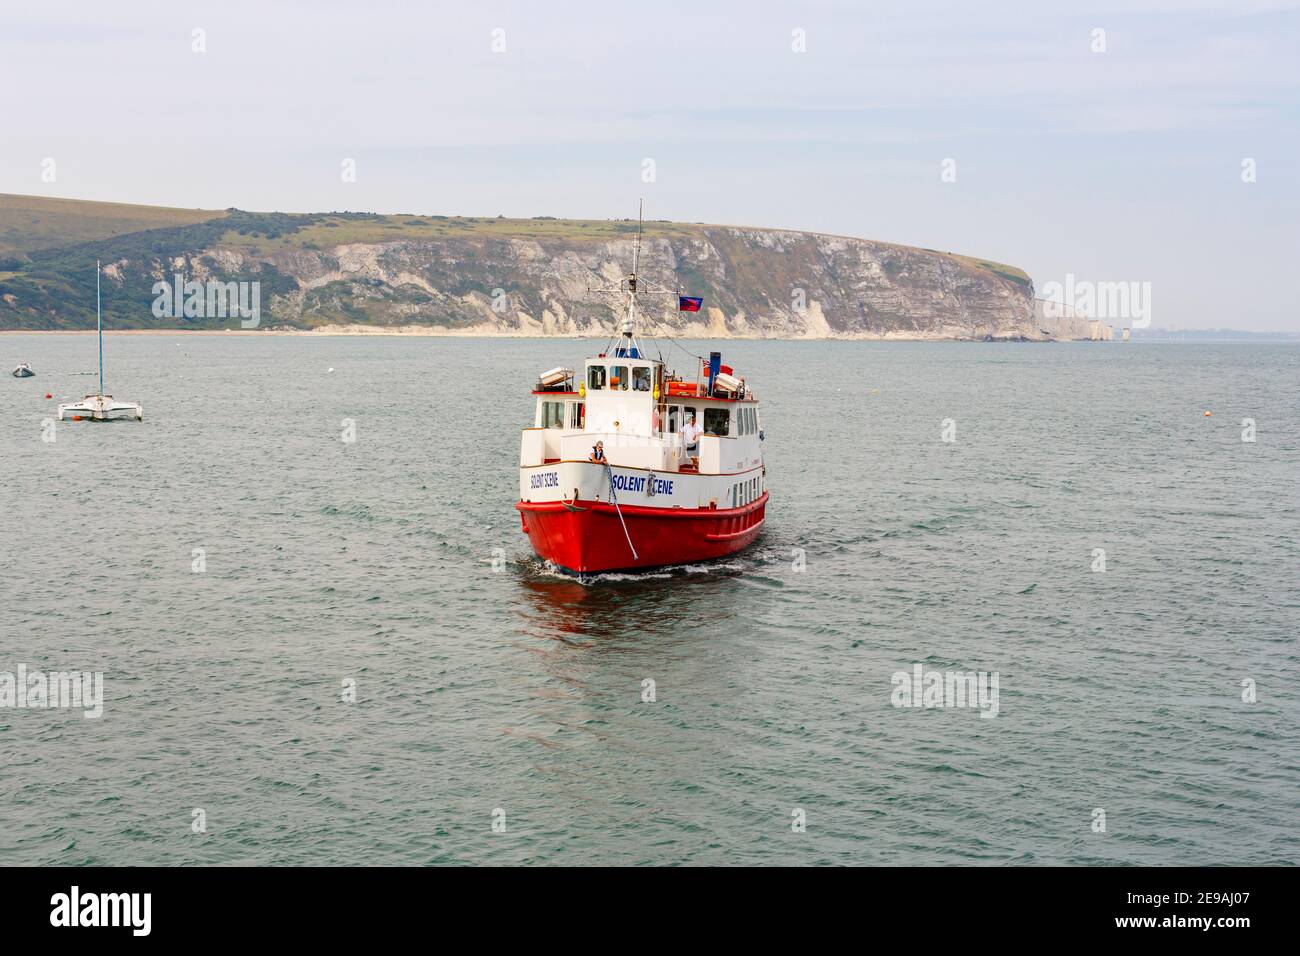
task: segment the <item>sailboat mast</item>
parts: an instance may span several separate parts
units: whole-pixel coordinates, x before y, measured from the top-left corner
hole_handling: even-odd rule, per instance
[[[100,274],[101,268],[99,258],[96,262],[96,287],[97,321],[99,356],[99,395],[104,395],[103,374],[102,316],[100,293]]]

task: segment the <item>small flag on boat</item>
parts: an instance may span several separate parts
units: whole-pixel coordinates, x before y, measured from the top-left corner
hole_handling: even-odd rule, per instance
[[[679,311],[686,312],[696,312],[700,311],[703,301],[702,297],[695,297],[679,296]]]

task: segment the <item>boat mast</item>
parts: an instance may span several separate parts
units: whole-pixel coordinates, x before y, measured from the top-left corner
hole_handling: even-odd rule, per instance
[[[622,341],[615,354],[624,354],[628,356],[640,356],[640,348],[636,339],[637,295],[642,292],[651,295],[680,295],[680,290],[673,292],[663,289],[649,288],[641,289],[639,279],[639,256],[643,230],[644,212],[644,199],[639,203],[638,227],[634,243],[633,271],[626,277],[627,309],[619,331]],[[609,293],[624,291],[624,286],[621,282],[618,287],[597,289],[588,287],[588,292]],[[611,338],[610,345],[614,344]]]
[[[97,324],[99,352],[99,395],[104,395],[103,376],[103,356],[102,333],[102,317],[100,293],[100,261],[97,257],[96,266],[96,279]]]
[[[639,204],[638,229],[634,244],[634,258],[632,271],[628,278],[628,309],[623,322],[622,333],[626,341],[625,346],[630,349],[635,347],[636,300],[637,290],[637,273],[639,266],[639,255],[643,226],[644,199],[641,199]]]

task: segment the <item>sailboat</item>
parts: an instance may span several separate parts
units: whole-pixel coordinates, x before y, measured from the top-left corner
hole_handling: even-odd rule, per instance
[[[58,418],[63,421],[67,415],[75,419],[87,418],[97,421],[103,421],[119,412],[130,412],[136,420],[142,420],[143,416],[142,408],[140,404],[115,400],[112,395],[104,394],[103,331],[100,286],[101,265],[97,258],[96,265],[96,287],[97,325],[99,345],[99,391],[95,394],[85,396],[84,401],[58,405]]]
[[[602,352],[585,360],[580,372],[562,366],[542,372],[532,390],[535,400],[534,424],[522,431],[517,509],[533,549],[543,560],[582,579],[593,573],[685,564],[727,556],[749,546],[763,530],[768,494],[758,397],[736,369],[722,364],[720,351],[692,358],[694,366],[679,374],[645,351],[636,334],[637,294],[676,294],[683,311],[697,311],[702,299],[650,288],[638,277],[640,226],[631,271],[614,290],[627,296],[621,331]]]

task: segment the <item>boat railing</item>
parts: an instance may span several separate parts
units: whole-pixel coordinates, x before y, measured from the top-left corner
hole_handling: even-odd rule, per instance
[[[566,435],[561,438],[561,459],[569,461],[582,461],[588,459],[593,445],[598,441],[602,442],[606,456],[613,465],[664,470],[675,470],[682,456],[679,447],[666,442],[659,436],[626,435],[615,432],[603,431]]]

